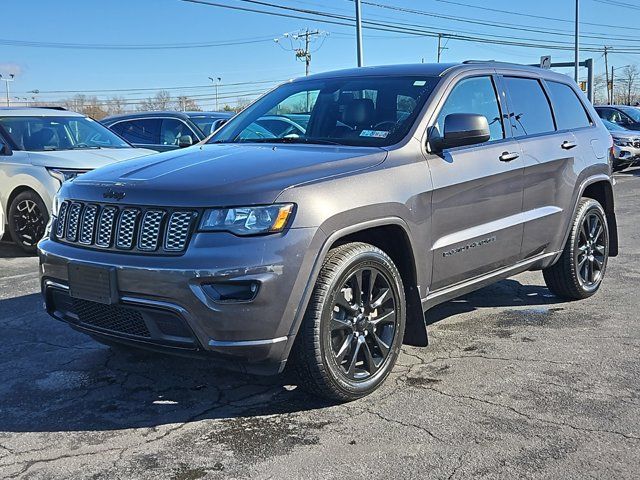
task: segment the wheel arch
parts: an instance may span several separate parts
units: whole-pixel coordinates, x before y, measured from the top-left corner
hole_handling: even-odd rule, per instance
[[[599,202],[605,210],[606,217],[609,228],[609,237],[610,241],[609,250],[609,256],[614,257],[618,255],[618,242],[617,223],[615,213],[615,204],[612,184],[609,180],[599,179],[595,179],[583,187],[581,194],[579,198],[585,197],[593,199]]]
[[[426,327],[418,285],[418,274],[415,254],[408,227],[404,221],[398,217],[386,218],[351,226],[333,233],[326,240],[317,261],[321,265],[329,251],[333,248],[351,242],[364,242],[379,248],[389,255],[400,272],[403,281],[407,305],[407,318],[404,339],[404,343],[417,346],[426,346],[428,342]],[[311,290],[318,273],[315,269],[310,281]]]
[[[428,342],[426,328],[418,286],[416,264],[413,249],[407,233],[399,224],[387,224],[358,231],[341,237],[335,241],[331,248],[350,242],[364,242],[375,246],[389,255],[400,272],[404,287],[407,304],[406,321],[404,343],[417,346],[426,346]]]

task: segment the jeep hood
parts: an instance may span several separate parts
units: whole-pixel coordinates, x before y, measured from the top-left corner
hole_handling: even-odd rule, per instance
[[[106,148],[102,149],[85,149],[35,152],[32,151],[28,152],[30,161],[33,165],[54,168],[64,168],[84,170],[89,170],[120,161],[127,160],[156,153],[155,151],[139,148]]]
[[[103,195],[108,192],[126,195],[120,203],[144,205],[189,206],[194,207],[269,204],[287,187],[369,168],[383,162],[387,154],[386,149],[314,145],[218,144],[197,146],[110,165],[88,173],[63,186],[62,197],[105,202]]]

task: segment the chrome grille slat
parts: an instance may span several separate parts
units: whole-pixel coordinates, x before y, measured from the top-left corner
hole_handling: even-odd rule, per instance
[[[77,202],[73,202],[69,208],[68,215],[68,221],[66,235],[66,239],[72,242],[76,241],[78,236],[78,232],[80,217],[82,211],[83,205]]]
[[[100,216],[99,227],[96,242],[97,247],[107,248],[111,246],[113,231],[113,227],[115,222],[115,218],[118,211],[117,207],[109,206],[105,206]]]
[[[65,234],[65,230],[68,210],[69,206],[69,202],[64,201],[59,208],[56,226],[56,238],[64,238]]]
[[[107,251],[128,251],[149,254],[158,254],[175,255],[183,253],[186,249],[198,215],[198,211],[166,208],[88,203],[71,200],[67,200],[60,205],[54,231],[51,238],[66,243],[74,243],[91,248],[97,248]]]
[[[86,206],[86,207],[83,213],[81,223],[80,232],[78,241],[85,245],[91,245],[94,240],[94,234],[97,216],[99,209],[98,205],[90,204]]]
[[[154,251],[159,247],[160,232],[162,221],[165,215],[165,212],[160,210],[150,210],[145,213],[142,221],[142,225],[140,229],[138,241],[138,249],[145,251]]]
[[[136,223],[139,213],[139,209],[130,208],[126,208],[122,210],[118,223],[116,239],[116,244],[117,248],[126,249],[130,249],[133,244],[133,240],[136,227]]]
[[[172,252],[181,251],[185,248],[192,221],[195,216],[195,212],[181,211],[172,213],[168,222],[164,242],[164,250]]]

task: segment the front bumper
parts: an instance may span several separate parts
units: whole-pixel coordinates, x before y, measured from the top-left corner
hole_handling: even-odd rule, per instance
[[[181,354],[218,357],[227,367],[254,373],[272,374],[282,371],[295,334],[294,327],[318,252],[325,236],[318,228],[291,229],[284,234],[241,238],[225,233],[201,233],[194,235],[185,254],[178,257],[136,255],[101,251],[64,244],[46,239],[39,244],[41,286],[47,310],[53,317],[68,323],[74,328],[106,342],[118,342]],[[114,268],[118,295],[117,304],[107,305],[71,298],[69,291],[69,262]],[[259,286],[254,299],[239,301],[221,301],[212,297],[208,285],[253,282]]]
[[[613,164],[614,168],[621,168],[630,166],[636,164],[640,164],[640,148],[636,148],[632,146],[625,146],[623,147],[615,145],[614,148],[614,155]]]

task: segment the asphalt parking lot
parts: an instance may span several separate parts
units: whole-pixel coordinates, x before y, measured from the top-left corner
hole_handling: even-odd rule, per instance
[[[429,311],[429,348],[404,347],[398,365],[384,386],[370,397],[345,405],[328,405],[306,396],[283,378],[256,378],[221,372],[207,362],[147,354],[135,355],[101,345],[44,315],[38,290],[37,258],[21,256],[7,243],[0,246],[0,478],[169,478],[185,480],[203,478],[555,478],[637,478],[640,467],[640,333],[638,289],[640,282],[640,168],[618,175],[616,193],[622,255],[610,261],[603,289],[589,300],[565,304],[548,293],[539,272],[525,273]]]

